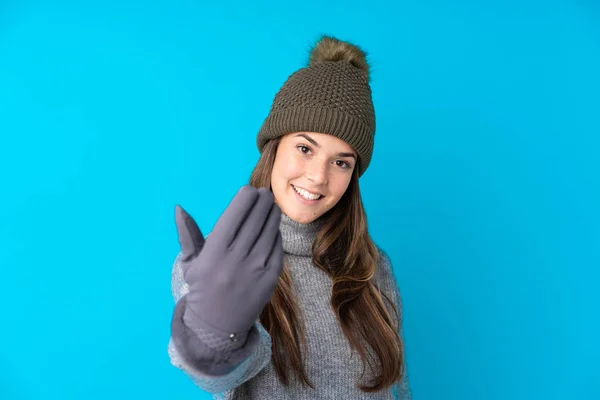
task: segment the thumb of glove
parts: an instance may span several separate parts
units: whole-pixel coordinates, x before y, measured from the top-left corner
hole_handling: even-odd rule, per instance
[[[175,217],[178,235],[178,238],[181,249],[181,259],[183,262],[187,262],[198,256],[204,246],[205,240],[198,226],[194,220],[181,206],[177,205],[175,212]]]

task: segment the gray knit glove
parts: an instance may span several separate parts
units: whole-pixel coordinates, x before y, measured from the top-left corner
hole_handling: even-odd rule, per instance
[[[177,304],[172,323],[172,332],[176,345],[184,357],[205,372],[216,373],[225,373],[233,368],[249,354],[251,342],[257,340],[257,333],[254,324],[273,293],[283,266],[283,255],[282,238],[279,229],[281,210],[274,202],[273,194],[267,189],[245,186],[240,189],[216,224],[212,232],[205,240],[195,221],[180,207],[176,206],[176,221],[181,249],[180,259],[185,280],[190,290]]]

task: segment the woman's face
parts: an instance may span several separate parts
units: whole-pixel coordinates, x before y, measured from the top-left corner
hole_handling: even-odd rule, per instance
[[[271,186],[276,202],[284,213],[293,220],[300,223],[309,223],[317,219],[337,204],[349,185],[357,160],[357,154],[346,142],[331,135],[311,132],[299,132],[286,135],[282,138],[278,147],[271,177]]]

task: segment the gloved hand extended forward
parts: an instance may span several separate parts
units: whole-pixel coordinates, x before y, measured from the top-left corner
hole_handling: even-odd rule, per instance
[[[283,266],[283,253],[282,238],[279,229],[281,210],[274,202],[273,194],[266,188],[257,189],[251,186],[243,186],[220,217],[210,235],[205,239],[192,217],[179,206],[176,207],[176,222],[181,249],[180,260],[185,280],[190,290],[180,301],[174,314],[174,319],[181,318],[185,326],[195,334],[203,346],[208,347],[215,363],[226,361],[245,345],[252,327],[274,292]],[[173,330],[181,330],[176,325],[179,321],[173,321]],[[181,315],[177,316],[178,307]]]

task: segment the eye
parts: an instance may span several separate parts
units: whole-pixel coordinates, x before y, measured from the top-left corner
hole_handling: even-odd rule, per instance
[[[307,154],[310,152],[310,148],[304,145],[298,145],[300,146],[296,146],[302,153]]]
[[[336,165],[344,169],[349,169],[351,166],[348,162],[341,160],[336,160]]]

